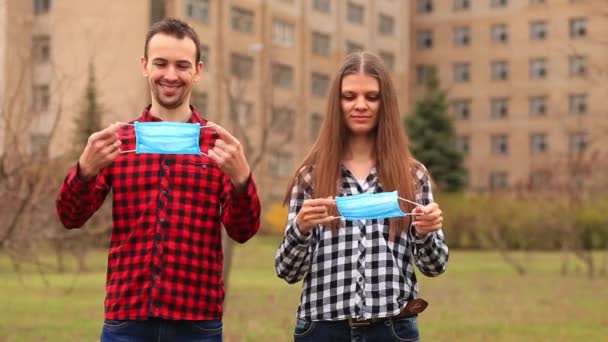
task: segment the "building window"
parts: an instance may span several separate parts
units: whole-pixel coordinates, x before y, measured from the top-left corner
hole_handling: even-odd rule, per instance
[[[312,32],[312,53],[317,55],[326,56],[330,55],[330,35],[324,33],[316,32]]]
[[[497,44],[503,44],[507,43],[509,38],[508,31],[508,26],[505,24],[493,24],[491,27],[491,39],[492,43]]]
[[[416,32],[416,44],[417,48],[421,49],[425,49],[432,48],[433,44],[433,32],[430,30],[420,30]]]
[[[431,0],[416,0],[416,4],[417,12],[420,13],[431,13],[433,10],[433,1]]]
[[[569,151],[574,154],[578,154],[584,152],[586,149],[588,145],[588,138],[587,133],[583,132],[575,132],[570,134],[569,141]]]
[[[390,71],[394,71],[395,67],[395,56],[393,53],[385,51],[379,51],[379,56],[383,61],[386,66]]]
[[[547,28],[546,21],[532,21],[529,25],[529,39],[533,41],[544,40],[546,39],[548,32],[547,33]]]
[[[190,102],[199,112],[202,116],[206,116],[208,112],[208,96],[206,92],[193,91],[192,94]]]
[[[530,134],[530,151],[531,155],[538,155],[545,154],[547,151],[547,147],[546,134],[542,133],[534,133]]]
[[[581,38],[586,36],[586,30],[587,22],[586,18],[572,18],[574,19],[570,19],[570,38],[573,39]]]
[[[364,8],[362,5],[356,4],[352,2],[348,2],[347,9],[347,18],[349,22],[357,24],[363,24],[364,22]]]
[[[30,135],[30,152],[32,156],[38,156],[36,157],[44,156],[48,155],[48,151],[50,139],[50,135],[42,133],[34,133]]]
[[[321,114],[317,112],[313,112],[310,117],[310,134],[311,140],[316,140],[319,134],[321,128],[322,122],[323,119]]]
[[[37,35],[33,37],[32,48],[33,49],[32,54],[33,60],[38,63],[42,63],[50,61],[50,35]]]
[[[209,0],[186,0],[184,4],[185,4],[185,12],[187,16],[196,20],[203,23],[208,23],[209,19],[210,5]]]
[[[234,114],[233,120],[241,127],[246,127],[251,124],[251,120],[253,108],[253,104],[251,102],[242,100],[237,100],[233,105]]]
[[[455,119],[458,120],[468,120],[470,117],[470,110],[471,100],[469,99],[454,99],[451,103],[452,112]]]
[[[454,63],[453,67],[454,73],[454,81],[457,82],[466,82],[470,81],[470,63]]]
[[[209,70],[210,60],[210,53],[209,46],[204,44],[201,44],[200,49],[200,61],[203,62],[205,70]]]
[[[249,33],[253,32],[254,24],[254,12],[250,10],[242,8],[236,7],[232,7],[231,12],[231,26],[233,30],[238,32]]]
[[[569,59],[569,73],[570,77],[582,77],[586,76],[587,72],[587,60],[586,56],[583,56],[577,55],[575,56],[570,56]]]
[[[329,13],[330,11],[330,0],[313,0],[312,5],[315,10],[324,13]]]
[[[293,69],[291,66],[278,63],[274,63],[272,67],[273,84],[278,87],[287,89],[292,88],[293,84]]]
[[[50,89],[49,85],[33,85],[33,107],[34,111],[39,112],[44,112],[48,111],[50,104]]]
[[[287,177],[291,175],[292,169],[293,157],[291,153],[286,151],[276,151],[270,155],[269,166],[269,171],[272,177]]]
[[[358,43],[350,41],[347,41],[346,44],[346,49],[347,53],[360,52],[364,50],[364,46]]]
[[[470,7],[470,1],[468,0],[454,0],[454,9],[455,11],[459,11],[468,10]]]
[[[251,79],[253,74],[253,66],[254,60],[252,57],[244,55],[233,53],[231,56],[231,74],[235,77],[239,79]]]
[[[547,63],[545,58],[533,58],[535,59],[531,59],[529,63],[530,67],[530,78],[535,80],[542,79],[546,79],[547,77],[548,70],[547,69]]]
[[[506,118],[509,114],[509,98],[505,97],[494,97],[496,98],[491,98],[490,103],[491,111],[490,116],[493,118]]]
[[[470,28],[468,27],[458,27],[453,29],[453,34],[454,46],[457,47],[464,47],[469,46],[470,42]]]
[[[545,96],[533,96],[529,98],[529,115],[533,117],[543,116],[546,114],[547,110],[547,97]]]
[[[162,19],[166,17],[165,5],[165,1],[163,0],[151,0],[149,1],[150,11],[150,23],[155,23],[162,20]],[[185,10],[187,14],[187,7]]]
[[[574,114],[581,115],[587,113],[587,95],[585,94],[572,94],[570,95],[569,96],[569,110],[570,114]]]
[[[294,42],[294,25],[290,23],[277,19],[273,19],[273,26],[272,39],[275,44],[285,47],[289,47],[293,46]]]
[[[455,147],[464,155],[468,155],[470,151],[470,137],[465,135],[461,136],[457,136],[455,139]]]
[[[284,107],[273,106],[271,114],[272,125],[277,129],[277,131],[285,133],[293,131],[293,124],[295,120],[295,114],[294,110],[288,107]]]
[[[506,7],[508,4],[508,0],[490,0],[491,7],[495,8],[498,7]]]
[[[393,35],[394,33],[395,26],[395,22],[393,17],[385,14],[380,14],[379,17],[379,32],[383,35]]]
[[[494,171],[490,173],[490,174],[489,184],[490,190],[495,191],[506,190],[508,187],[508,175],[506,172],[500,171]]]
[[[491,149],[492,155],[507,155],[508,153],[508,139],[507,135],[503,134],[496,134],[491,136]]]
[[[51,0],[34,0],[34,15],[38,15],[46,13],[50,11],[51,4]]]
[[[417,65],[415,69],[416,71],[416,83],[419,84],[423,84],[425,80],[426,74],[426,70],[427,66],[425,65]]]
[[[311,76],[311,93],[312,95],[321,97],[326,96],[329,88],[329,83],[330,79],[328,75],[320,73],[313,72]]]
[[[494,61],[492,62],[491,63],[491,76],[492,80],[497,81],[503,81],[508,79],[509,75],[509,67],[508,62],[504,61]]]

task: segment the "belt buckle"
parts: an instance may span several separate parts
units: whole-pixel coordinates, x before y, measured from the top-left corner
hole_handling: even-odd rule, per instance
[[[352,327],[359,327],[368,326],[371,324],[370,322],[365,320],[361,321],[354,320],[351,318],[349,318],[348,321],[349,326]]]

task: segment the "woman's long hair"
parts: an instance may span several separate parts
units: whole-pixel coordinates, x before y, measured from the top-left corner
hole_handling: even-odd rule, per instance
[[[407,139],[400,116],[396,92],[387,70],[380,58],[370,52],[358,52],[347,55],[331,85],[326,113],[318,136],[313,146],[290,179],[284,201],[285,206],[289,203],[292,188],[297,183],[302,182],[301,172],[312,172],[311,198],[322,198],[339,195],[341,168],[349,135],[341,105],[342,81],[345,76],[361,73],[375,78],[379,81],[380,97],[380,104],[378,112],[378,122],[376,126],[374,152],[378,176],[384,191],[392,191],[397,190],[400,196],[415,201],[413,170],[420,164],[412,158]],[[390,232],[392,236],[405,230],[409,225],[409,219],[405,217],[390,219]],[[413,209],[413,205],[400,202],[401,208],[409,212]]]

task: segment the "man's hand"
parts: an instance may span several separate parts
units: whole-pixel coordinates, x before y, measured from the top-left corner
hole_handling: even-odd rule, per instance
[[[245,156],[240,142],[226,130],[222,127],[214,123],[208,122],[208,125],[212,127],[219,135],[219,139],[216,140],[213,148],[208,151],[209,157],[216,161],[220,169],[229,176],[234,186],[241,189],[246,183],[249,178],[250,172],[250,168]]]
[[[330,197],[328,198],[321,198],[304,200],[303,204],[297,215],[296,220],[297,225],[301,233],[307,236],[316,225],[328,223],[336,219],[336,217],[329,214],[329,207],[336,207],[335,199]]]
[[[120,153],[121,142],[116,131],[123,124],[119,123],[114,123],[99,132],[94,133],[89,137],[85,148],[79,159],[79,177],[85,180],[89,180],[96,176],[100,171],[103,168],[110,164]]]
[[[423,237],[430,233],[432,233],[441,229],[443,219],[442,212],[437,203],[431,203],[431,204],[414,208],[412,212],[418,215],[412,216],[416,219],[412,224],[414,225],[417,237]]]

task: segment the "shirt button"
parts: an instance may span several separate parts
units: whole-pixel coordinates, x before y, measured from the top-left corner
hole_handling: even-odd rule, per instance
[[[165,220],[164,218],[160,218],[159,220],[162,224],[163,222],[164,224]]]
[[[163,165],[163,169],[166,169],[164,170],[168,169],[168,166],[167,165]]]
[[[154,275],[154,277],[153,277],[155,281],[157,281],[161,278],[160,277],[159,275]]]
[[[363,278],[362,277],[358,277],[357,280],[359,283],[363,282]]]
[[[165,195],[167,194],[167,191],[166,190],[162,190],[162,194]]]

